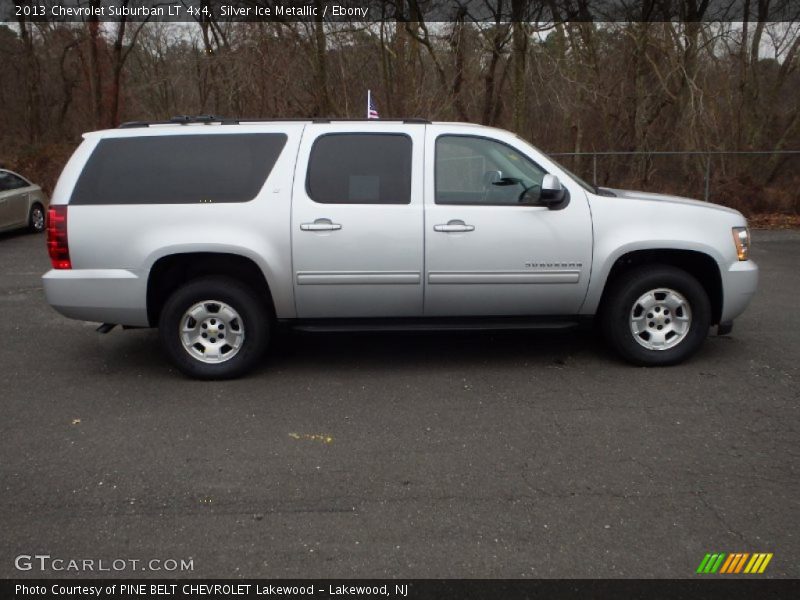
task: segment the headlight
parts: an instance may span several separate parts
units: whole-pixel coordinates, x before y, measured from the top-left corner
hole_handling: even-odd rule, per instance
[[[746,227],[732,227],[732,232],[737,253],[738,259],[742,261],[748,260],[750,247],[750,238],[749,229]]]

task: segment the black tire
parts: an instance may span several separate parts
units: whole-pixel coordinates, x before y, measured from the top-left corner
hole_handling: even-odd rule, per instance
[[[36,203],[31,206],[28,218],[28,230],[32,233],[41,233],[45,231],[46,225],[46,221],[44,208],[40,203]]]
[[[204,277],[187,283],[172,294],[163,307],[159,321],[159,336],[163,347],[172,363],[186,375],[199,379],[229,379],[242,376],[252,369],[263,356],[270,338],[272,318],[267,307],[249,287],[233,279],[225,277]],[[243,339],[233,356],[221,362],[210,364],[192,354],[183,344],[179,330],[184,322],[185,312],[197,304],[205,302],[213,309],[215,302],[225,303],[239,315]]]
[[[678,268],[665,265],[649,265],[636,268],[620,276],[613,281],[604,301],[600,317],[604,337],[613,349],[625,359],[634,364],[644,366],[665,366],[680,363],[696,352],[702,345],[708,334],[711,318],[711,308],[708,296],[701,284],[690,274]],[[631,316],[640,297],[652,290],[665,288],[680,293],[688,304],[691,320],[684,337],[672,347],[664,349],[651,349],[639,342],[631,329]]]

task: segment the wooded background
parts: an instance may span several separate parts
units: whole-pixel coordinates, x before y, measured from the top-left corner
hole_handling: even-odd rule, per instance
[[[367,87],[371,89],[382,118],[413,117],[476,122],[510,129],[547,152],[694,150],[800,150],[800,23],[769,22],[731,23],[681,22],[543,23],[535,5],[508,0],[506,9],[517,10],[516,22],[475,22],[465,9],[448,23],[382,21],[371,23],[276,22],[242,23],[169,23],[139,22],[33,23],[24,19],[0,25],[0,163],[27,175],[50,192],[61,169],[85,131],[117,126],[122,120],[165,119],[182,113],[250,117],[364,117]],[[771,212],[797,215],[800,205],[800,155],[714,156],[710,200],[739,208],[748,214]],[[602,157],[598,162],[598,184],[702,196],[706,163],[702,156]],[[559,159],[587,179],[592,179],[591,157]]]

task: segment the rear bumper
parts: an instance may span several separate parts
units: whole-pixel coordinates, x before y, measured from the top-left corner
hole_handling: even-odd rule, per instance
[[[728,270],[722,273],[723,281],[723,306],[720,322],[731,321],[743,312],[751,300],[756,291],[759,277],[758,266],[750,260],[733,263]]]
[[[133,271],[117,269],[110,270],[84,269],[74,270],[50,270],[42,278],[45,295],[48,302],[53,308],[66,317],[80,320],[136,326],[149,326],[146,307],[146,278],[141,278]]]

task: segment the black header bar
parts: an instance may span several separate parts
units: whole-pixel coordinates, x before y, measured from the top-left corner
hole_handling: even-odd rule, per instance
[[[743,577],[699,576],[692,579],[660,580],[591,579],[569,580],[330,580],[136,580],[75,578],[63,580],[5,580],[0,583],[0,597],[9,599],[40,598],[95,598],[106,600],[140,597],[144,599],[161,598],[177,599],[194,598],[212,599],[267,600],[271,598],[338,600],[352,599],[429,600],[521,600],[525,599],[592,600],[619,599],[722,600],[768,600],[800,597],[800,579],[756,579]]]
[[[405,22],[460,22],[486,24],[501,22],[532,22],[536,23],[573,22],[649,22],[682,21],[688,22],[787,21],[800,21],[800,3],[795,0],[773,0],[769,2],[741,0],[533,0],[517,2],[493,0],[0,0],[0,22],[16,22],[22,19],[35,22],[84,22],[88,21],[113,22],[127,21],[132,22],[302,22],[321,21],[333,23],[396,21]]]

